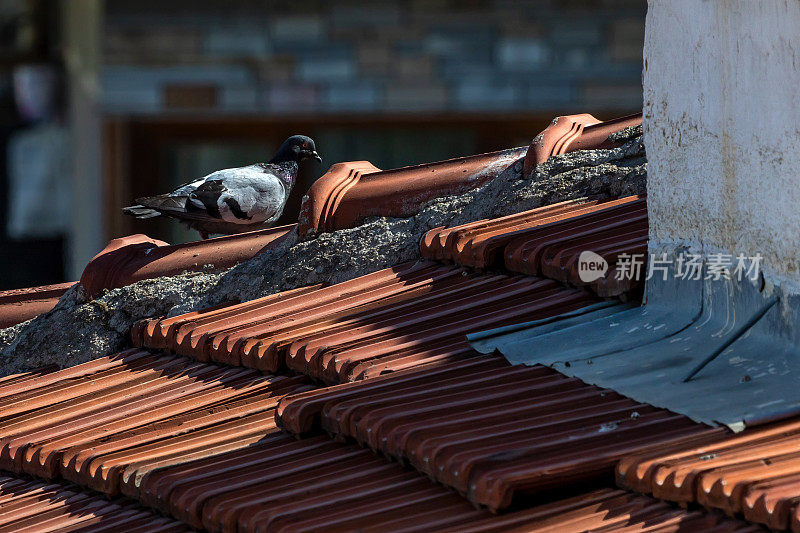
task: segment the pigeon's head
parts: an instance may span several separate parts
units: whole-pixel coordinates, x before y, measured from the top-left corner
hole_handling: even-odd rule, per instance
[[[315,142],[310,138],[302,135],[295,135],[290,137],[283,143],[278,151],[271,161],[271,163],[292,162],[298,162],[308,159],[315,159],[321,162],[322,160],[316,150]]]

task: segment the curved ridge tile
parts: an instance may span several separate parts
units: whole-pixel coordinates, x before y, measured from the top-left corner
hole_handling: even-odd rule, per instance
[[[0,329],[10,327],[33,318],[52,309],[64,293],[76,283],[74,282],[66,283],[11,290],[0,291]]]
[[[426,202],[438,197],[463,193],[492,179],[525,156],[527,146],[506,150],[389,170],[380,170],[366,161],[359,161],[336,164],[312,186],[303,202],[298,230],[301,237],[311,232],[320,233],[353,227],[366,218],[372,216],[408,217],[416,214]]]
[[[560,116],[553,120],[547,128],[534,138],[525,158],[523,170],[523,175],[527,177],[532,173],[536,166],[542,163],[554,155],[559,155],[578,150],[609,148],[619,145],[607,139],[610,135],[628,127],[640,125],[642,120],[642,114],[638,113],[605,121],[601,121],[590,114],[580,114]]]
[[[300,212],[298,230],[301,237],[311,231],[318,233],[329,231],[326,224],[331,218],[341,200],[342,192],[358,181],[361,175],[381,171],[368,161],[352,161],[333,164],[325,174],[315,181],[303,199]]]
[[[122,287],[142,280],[178,274],[185,271],[197,271],[210,264],[219,269],[231,267],[254,256],[265,249],[276,245],[294,229],[294,224],[182,244],[174,245],[139,234],[112,240],[107,246],[88,263],[83,272],[80,281],[90,298],[96,298],[104,290]]]

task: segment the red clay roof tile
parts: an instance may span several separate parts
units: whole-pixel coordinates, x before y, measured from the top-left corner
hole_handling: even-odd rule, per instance
[[[474,355],[463,338],[467,332],[553,316],[591,304],[596,300],[584,292],[561,287],[551,281],[528,277],[472,274],[461,268],[442,266],[425,261],[401,265],[340,284],[293,295],[276,295],[237,305],[172,318],[143,321],[131,331],[134,345],[156,348],[168,348],[182,355],[273,372],[286,367],[330,383],[359,379],[390,369],[397,369],[426,362],[456,360]]]
[[[729,514],[741,514],[749,521],[764,524],[773,529],[798,529],[798,508],[800,501],[800,420],[794,419],[789,421],[770,425],[762,429],[752,429],[717,443],[694,446],[679,446],[653,450],[650,454],[632,455],[620,461],[617,470],[618,484],[664,499],[683,503],[696,502],[713,509],[720,509]]]
[[[426,202],[438,197],[460,194],[492,179],[524,157],[527,147],[513,149],[384,171],[378,169],[365,161],[360,161],[336,164],[311,187],[303,201],[298,229],[301,237],[311,231],[320,233],[353,227],[369,216],[407,217],[417,213]]]
[[[45,483],[2,476],[0,480],[0,532],[20,532],[77,531],[109,532],[123,529],[127,532],[156,533],[168,533],[189,531],[186,526],[169,518],[161,517],[139,507],[131,500],[109,501],[102,497],[81,492],[79,488],[72,485],[57,483]]]
[[[726,430],[712,429],[675,414],[622,397],[612,391],[588,385],[544,367],[509,367],[484,358],[455,365],[430,371],[426,368],[372,380],[293,395],[282,400],[275,415],[282,428],[304,433],[319,425],[331,434],[355,439],[359,443],[410,465],[467,496],[471,500],[495,510],[509,507],[515,492],[534,493],[609,477],[617,460],[628,453],[674,442],[708,443],[721,438]]]
[[[321,530],[370,531],[427,531],[451,528],[455,531],[507,531],[512,525],[536,531],[549,525],[553,531],[584,531],[587,526],[608,527],[610,531],[647,524],[654,527],[673,523],[699,527],[725,525],[723,531],[747,531],[746,524],[699,512],[688,513],[644,497],[607,489],[546,505],[498,516],[476,509],[452,492],[358,447],[334,442],[322,436],[298,441],[283,435],[270,438],[244,449],[146,474],[134,494],[150,505],[179,518],[192,526],[213,531],[317,531]]]
[[[721,433],[542,368],[509,367],[504,360],[463,353],[460,363],[418,367],[359,383],[335,387],[319,395],[309,394],[302,378],[265,377],[246,369],[225,369],[177,357],[160,357],[132,350],[54,373],[17,376],[0,382],[0,417],[4,426],[0,466],[46,477],[60,476],[111,495],[121,492],[178,517],[197,527],[255,530],[267,523],[271,529],[306,527],[311,530],[327,527],[426,530],[445,527],[502,530],[510,524],[567,531],[590,524],[611,529],[646,524],[716,525],[725,530],[747,530],[743,525],[710,515],[680,511],[647,499],[617,493],[604,504],[612,513],[565,502],[493,518],[484,511],[477,511],[456,495],[356,447],[332,443],[325,436],[296,441],[280,433],[272,416],[277,401],[288,393],[300,393],[281,407],[280,421],[286,424],[295,403],[303,407],[295,417],[306,426],[322,411],[329,431],[351,436],[391,456],[407,459],[411,464],[480,501],[501,507],[516,489],[531,492],[599,476],[610,469],[618,453],[680,438],[706,442]],[[475,279],[460,281],[462,269],[422,263],[378,273],[351,283],[345,294],[356,299],[382,286],[391,300],[398,277],[412,272],[422,281],[436,273],[457,272],[448,290],[468,288]],[[294,299],[330,293],[315,303],[332,306],[343,293],[341,286],[336,290],[314,288],[263,298],[258,305],[286,306],[284,317],[306,309]],[[160,331],[164,342],[180,330],[180,322],[172,321],[164,328],[144,328],[139,335]],[[436,291],[428,289],[416,294],[411,283],[404,287],[424,303]],[[483,276],[487,289],[495,282],[514,283],[507,276]],[[402,299],[383,312],[405,314]],[[188,322],[222,310],[192,313]],[[535,285],[542,281],[518,278]],[[665,432],[652,435],[654,426]]]
[[[0,329],[10,327],[35,317],[42,313],[49,311],[55,306],[59,299],[75,282],[4,291],[0,291]]]
[[[451,228],[438,228],[426,233],[421,242],[422,255],[428,258],[455,262],[462,265],[480,268],[496,267],[505,254],[505,266],[508,270],[554,279],[573,286],[590,288],[603,297],[617,296],[638,286],[638,279],[616,280],[615,268],[620,254],[645,254],[648,236],[646,201],[638,196],[609,201],[564,202],[497,219],[479,221]],[[578,260],[583,251],[591,251],[600,255],[608,262],[608,271],[601,279],[586,283],[580,278]]]
[[[641,279],[633,278],[617,279],[617,263],[622,254],[646,256],[648,237],[648,221],[646,200],[638,197],[629,197],[618,201],[587,208],[583,213],[567,219],[523,230],[505,246],[505,265],[508,270],[547,277],[578,287],[588,287],[602,297],[616,296],[632,290],[640,284]],[[608,268],[603,277],[590,282],[582,281],[579,271],[579,257],[585,251],[591,251],[601,256],[607,262]]]
[[[597,201],[567,201],[495,219],[486,219],[448,228],[436,228],[428,232],[422,239],[420,245],[422,256],[430,259],[456,263],[483,269],[495,265],[498,253],[512,237],[515,231],[572,216],[579,209],[597,204]]]
[[[601,121],[589,114],[579,114],[556,117],[546,129],[534,138],[525,157],[523,172],[523,176],[529,176],[537,165],[545,161],[554,155],[559,155],[578,150],[582,150],[614,147],[618,144],[608,140],[608,136],[629,127],[640,125],[642,121],[642,114],[638,113],[605,121]]]
[[[662,502],[620,491],[602,489],[575,497],[521,511],[472,521],[454,528],[443,530],[449,533],[480,533],[514,531],[535,531],[539,533],[556,533],[584,531],[655,531],[754,532],[759,529],[749,525],[717,515],[694,511],[678,510]]]
[[[497,517],[474,508],[456,494],[356,446],[332,442],[324,435],[298,441],[276,429],[271,414],[276,402],[288,392],[301,392],[304,386],[297,378],[258,377],[250,371],[198,364],[202,371],[191,373],[180,358],[158,358],[134,351],[130,351],[34,379],[29,388],[11,380],[0,389],[4,421],[11,421],[11,432],[33,430],[31,442],[24,446],[24,463],[55,455],[55,473],[108,494],[123,493],[199,528],[250,531],[339,529],[425,531],[447,528],[495,531],[515,526],[558,531],[580,531],[588,524],[613,530],[644,525],[722,526],[724,531],[746,531],[745,525],[712,515],[681,511],[640,496],[607,490]],[[83,526],[101,531],[122,527],[136,531],[178,531],[183,526],[164,518],[157,518],[125,501],[109,502],[78,490],[49,485],[47,503],[31,495],[46,485],[36,482],[22,488],[23,496],[13,492],[26,482],[0,480],[0,532],[7,523],[17,530]],[[474,382],[476,369],[502,368],[502,360],[485,358],[449,369],[418,369],[391,376],[408,386],[410,376],[459,378]],[[83,402],[95,406],[66,428],[59,413],[65,404],[79,405]],[[128,398],[132,410],[116,413],[104,423],[110,412],[94,400],[113,397]],[[175,390],[172,403],[157,403],[158,390]],[[493,381],[494,388],[515,387],[508,374]],[[138,398],[145,399],[152,409],[135,413]],[[389,382],[387,377],[362,383],[367,387]],[[216,394],[216,402],[201,401],[198,394]],[[46,400],[26,407],[26,401],[41,397]],[[50,475],[35,465],[37,475]],[[168,387],[156,385],[164,377]],[[192,384],[204,386],[193,393]],[[43,417],[52,417],[49,428]],[[123,374],[127,379],[110,379]]]
[[[163,466],[251,444],[270,432],[277,432],[272,415],[278,399],[286,393],[305,390],[309,387],[301,377],[265,376],[248,369],[232,369],[206,365],[184,358],[158,357],[135,349],[18,383],[0,384],[0,418],[3,428],[0,438],[0,468],[16,472],[24,472],[48,479],[60,476],[110,494],[116,494],[123,480],[157,464]]]
[[[176,245],[172,245],[141,235],[134,235],[110,241],[107,247],[94,257],[84,269],[80,282],[91,298],[99,296],[103,290],[122,287],[141,280],[173,275],[186,271],[197,271],[209,264],[218,269],[227,268],[251,258],[263,250],[278,244],[295,226],[290,225]]]

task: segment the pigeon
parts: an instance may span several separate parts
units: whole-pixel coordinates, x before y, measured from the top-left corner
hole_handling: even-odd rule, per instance
[[[269,163],[258,163],[243,167],[219,170],[199,179],[183,185],[170,193],[136,199],[137,205],[122,208],[125,214],[141,219],[163,216],[174,218],[199,232],[202,239],[207,239],[210,234],[233,234],[270,226],[280,217],[296,179],[299,161],[314,159],[321,162],[313,140],[304,135],[293,135],[286,140]]]

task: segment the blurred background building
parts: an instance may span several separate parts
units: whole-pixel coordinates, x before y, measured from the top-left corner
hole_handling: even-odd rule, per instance
[[[407,0],[278,2],[267,0],[0,0],[0,213],[0,290],[76,279],[85,264],[110,238],[140,232],[173,242],[196,238],[175,224],[138,221],[121,215],[120,208],[139,196],[161,192],[213,170],[267,159],[288,134],[303,133],[313,137],[325,161],[317,176],[336,161],[365,159],[384,169],[524,145],[556,115],[587,111],[602,119],[640,111],[645,0]],[[285,212],[285,222],[294,221],[302,190]]]

